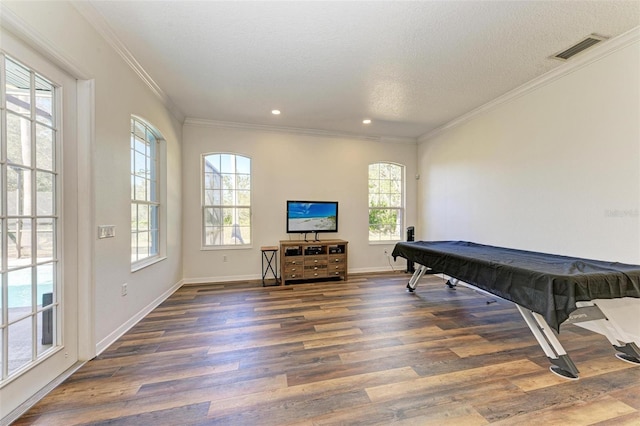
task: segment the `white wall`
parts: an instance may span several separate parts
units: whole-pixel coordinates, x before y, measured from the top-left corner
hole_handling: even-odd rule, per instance
[[[182,280],[182,248],[181,153],[182,125],[168,110],[159,99],[78,11],[67,2],[3,2],[26,26],[49,42],[58,55],[63,57],[95,82],[95,137],[93,143],[93,167],[95,214],[94,225],[116,225],[116,238],[99,240],[94,228],[95,250],[93,254],[95,290],[95,337],[98,349],[102,349],[133,323],[133,318]],[[130,121],[132,113],[142,117],[155,126],[166,139],[167,163],[167,196],[165,200],[167,225],[167,259],[135,273],[131,273],[130,250]],[[128,296],[121,297],[121,283],[128,283]]]
[[[618,51],[419,145],[406,144],[210,126],[182,125],[73,6],[65,2],[3,2],[5,6],[95,84],[95,130],[93,143],[95,224],[116,224],[116,238],[94,241],[95,337],[99,348],[105,347],[136,320],[137,316],[182,281],[217,281],[260,277],[260,247],[286,239],[284,216],[286,199],[336,200],[340,202],[340,233],[331,236],[350,241],[349,270],[355,272],[391,269],[382,251],[394,245],[370,245],[367,241],[367,164],[379,161],[396,162],[407,166],[407,210],[405,226],[415,225],[419,239],[458,239],[579,256],[640,263],[640,127],[638,43]],[[130,271],[129,122],[131,114],[141,116],[157,127],[166,139],[167,163],[166,236],[166,260],[134,273]],[[200,154],[215,151],[242,153],[253,158],[253,241],[251,249],[201,251],[200,184]],[[129,296],[120,296],[121,284],[127,282]],[[422,179],[414,180],[418,170]]]
[[[382,142],[343,137],[330,137],[236,128],[227,128],[187,121],[183,130],[184,142],[183,154],[184,200],[184,274],[186,283],[260,278],[261,274],[261,258],[260,247],[264,245],[277,245],[280,240],[288,239],[285,223],[286,200],[290,199],[339,201],[339,234],[321,234],[320,239],[339,238],[349,241],[349,272],[391,270],[383,249],[392,250],[393,244],[377,245],[368,243],[368,164],[381,161],[395,162],[406,166],[407,210],[407,225],[415,225],[416,215],[415,193],[416,189],[416,143]],[[201,250],[200,165],[201,154],[212,152],[233,152],[252,157],[252,244],[251,249]],[[393,266],[405,269],[406,264],[400,260]],[[293,234],[292,239],[299,239],[299,234]]]
[[[640,264],[640,44],[636,35],[632,43],[510,101],[489,110],[420,144],[418,150],[419,168],[423,178],[419,181],[420,238],[435,240],[466,240],[480,243],[590,258]],[[640,337],[640,323],[636,320],[640,304],[635,301],[626,308],[632,333]]]

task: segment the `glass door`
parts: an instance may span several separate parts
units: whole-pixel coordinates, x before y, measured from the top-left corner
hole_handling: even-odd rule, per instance
[[[74,365],[78,359],[78,212],[76,80],[8,33],[0,29],[0,165],[0,401],[0,419],[6,416]]]
[[[0,337],[2,380],[6,380],[28,368],[62,342],[57,329],[60,305],[57,274],[58,266],[58,198],[57,194],[58,178],[56,155],[57,137],[59,133],[56,117],[56,89],[51,81],[8,56],[3,55],[2,104],[2,134],[0,218],[2,291],[0,298]]]

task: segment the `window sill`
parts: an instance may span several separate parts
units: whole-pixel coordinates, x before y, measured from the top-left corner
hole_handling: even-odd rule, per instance
[[[153,265],[162,261],[166,259],[166,256],[157,256],[152,258],[151,258],[132,264],[131,268],[131,272],[136,272],[145,268]]]
[[[401,242],[403,241],[399,239],[397,240],[387,240],[373,241],[369,241],[368,244],[371,245],[394,245],[399,242]]]
[[[200,250],[203,251],[207,251],[228,250],[246,250],[251,249],[254,247],[250,244],[246,245],[234,245],[212,246],[201,246]]]

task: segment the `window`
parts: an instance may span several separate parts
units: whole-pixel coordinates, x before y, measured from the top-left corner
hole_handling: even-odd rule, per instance
[[[251,158],[235,154],[213,153],[202,155],[202,182],[203,247],[209,247],[249,245],[251,241]]]
[[[401,240],[401,230],[403,226],[404,210],[404,166],[390,163],[376,163],[370,165],[368,170],[369,192],[369,241],[396,241]]]
[[[0,383],[24,371],[63,342],[59,332],[60,298],[58,285],[59,261],[59,170],[58,141],[60,128],[58,90],[48,79],[16,61],[0,54],[0,101],[0,140],[4,141],[0,158],[0,261],[1,265],[0,294]]]
[[[158,168],[159,144],[159,135],[146,123],[136,117],[132,117],[131,122],[131,253],[132,264],[137,264],[160,255],[160,232],[159,228],[160,218],[160,188]]]

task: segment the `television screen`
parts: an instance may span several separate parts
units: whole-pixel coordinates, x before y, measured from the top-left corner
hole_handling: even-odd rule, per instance
[[[287,233],[307,233],[338,232],[338,202],[316,201],[287,201]]]

